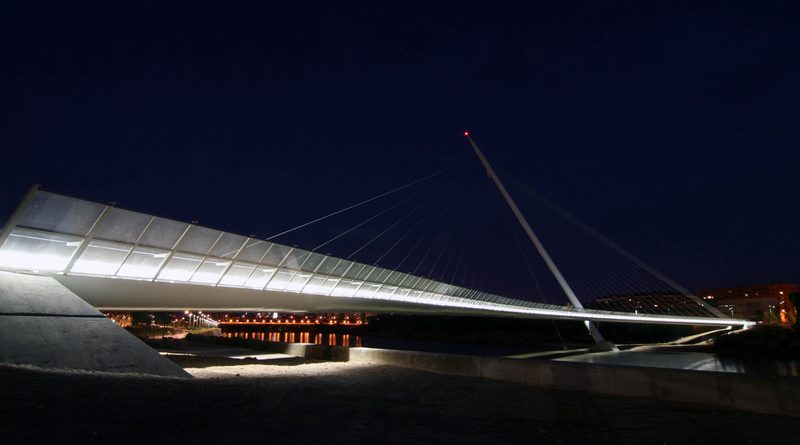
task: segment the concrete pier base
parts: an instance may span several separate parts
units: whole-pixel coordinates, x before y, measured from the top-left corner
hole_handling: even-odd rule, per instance
[[[123,373],[134,373],[175,377],[190,377],[186,372],[113,322],[52,278],[4,272],[0,272],[0,364],[27,365],[45,368],[86,370]]]

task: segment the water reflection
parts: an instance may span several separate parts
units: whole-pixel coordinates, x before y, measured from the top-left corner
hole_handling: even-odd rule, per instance
[[[290,343],[313,343],[319,345],[339,346],[350,347],[362,347],[362,337],[349,334],[330,333],[326,335],[318,332],[312,337],[310,332],[224,332],[222,336],[228,338],[239,338],[249,340]]]

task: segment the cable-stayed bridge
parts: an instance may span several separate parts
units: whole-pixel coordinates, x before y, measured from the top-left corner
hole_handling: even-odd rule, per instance
[[[727,326],[746,326],[751,322],[727,318],[709,309],[699,300],[687,299],[688,316],[610,311],[541,303],[511,298],[285,245],[52,193],[33,187],[6,224],[0,239],[0,269],[14,272],[51,276],[95,307],[110,310],[176,310],[191,309],[211,311],[362,311],[470,315],[643,323]]]
[[[433,275],[453,235],[452,229],[443,244],[431,243],[411,274],[399,269],[435,226],[440,226],[439,233],[447,232],[448,224],[426,222],[427,216],[416,216],[429,185],[310,250],[276,243],[273,239],[438,176],[448,168],[265,239],[231,233],[48,192],[34,185],[20,204],[0,234],[0,271],[49,276],[96,308],[106,310],[156,310],[323,312],[382,312],[582,320],[600,349],[615,350],[599,331],[595,322],[615,322],[748,327],[751,321],[731,319],[559,207],[549,204],[555,214],[589,238],[567,237],[569,252],[582,252],[568,279],[469,133],[464,132],[468,142],[533,247],[538,258],[568,303],[562,305],[511,297],[465,285],[466,266],[461,266],[466,243],[475,251],[472,239],[455,249],[461,253],[451,268],[452,255],[439,270],[440,280],[416,274],[433,250],[440,250],[430,267]],[[349,260],[353,256],[407,219],[412,225],[377,258],[376,265],[421,225],[429,226],[394,269]],[[318,249],[413,199],[417,207],[391,219],[391,223],[346,258],[319,253]],[[538,294],[546,301],[545,295],[521,243],[515,238]],[[499,263],[505,255],[482,255],[490,257],[489,269],[504,269]],[[475,217],[475,213],[466,218],[451,218],[454,223]],[[591,243],[601,245],[601,249],[585,247]],[[588,273],[599,264],[600,272]],[[461,286],[455,281],[460,272]]]

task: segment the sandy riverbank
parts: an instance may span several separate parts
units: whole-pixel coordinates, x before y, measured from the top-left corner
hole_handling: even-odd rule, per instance
[[[485,379],[442,375],[391,366],[324,362],[273,355],[246,360],[223,357],[176,355],[169,357],[189,371],[196,379],[172,379],[80,372],[53,372],[21,367],[0,366],[0,430],[4,443],[140,443],[146,442],[261,443],[276,441],[295,443],[331,442],[368,443],[382,442],[395,443],[607,443],[798,443],[794,419],[734,412],[709,410],[699,407],[616,397],[604,397],[536,388]]]

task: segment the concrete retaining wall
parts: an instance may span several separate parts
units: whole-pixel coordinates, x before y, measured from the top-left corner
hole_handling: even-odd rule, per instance
[[[649,398],[661,400],[702,404],[716,408],[733,409],[759,413],[800,416],[800,379],[787,377],[684,370],[577,363],[540,360],[524,360],[467,356],[362,348],[349,348],[333,347],[330,358],[362,363],[391,364],[439,373],[488,378],[525,384],[533,386],[611,395]]]
[[[800,417],[800,378],[701,371],[555,361],[549,360],[526,360],[365,348],[354,348],[308,344],[251,341],[237,340],[236,345],[309,358],[360,363],[387,364],[446,374],[488,378],[541,387],[610,395],[648,398],[669,401],[694,403],[722,409],[734,409],[758,413],[794,416]],[[200,341],[227,343],[235,339],[209,338]]]

